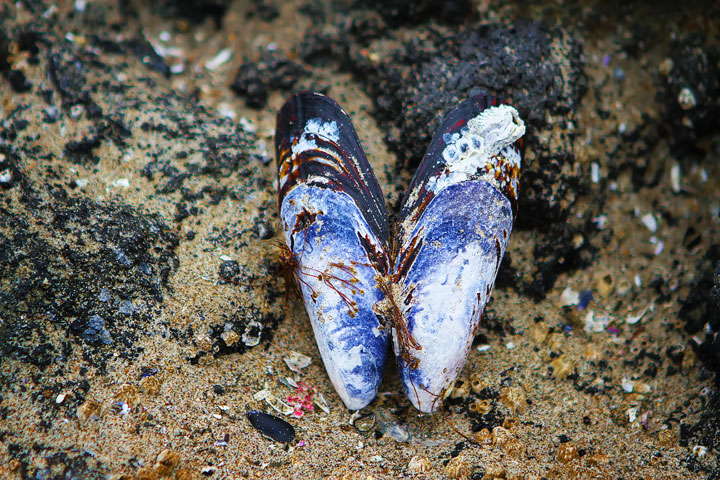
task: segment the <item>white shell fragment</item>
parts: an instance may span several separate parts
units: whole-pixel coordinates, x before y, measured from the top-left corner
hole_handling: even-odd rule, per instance
[[[294,351],[290,351],[283,359],[283,360],[291,371],[299,373],[305,368],[311,364],[311,358],[298,352]]]

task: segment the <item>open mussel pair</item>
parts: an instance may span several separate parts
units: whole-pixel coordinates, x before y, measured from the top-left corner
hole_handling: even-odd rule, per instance
[[[277,114],[276,147],[280,214],[288,250],[286,257],[298,283],[328,375],[345,405],[352,410],[363,408],[376,396],[385,366],[391,332],[402,385],[414,406],[424,412],[434,412],[464,365],[485,306],[488,302],[513,224],[521,159],[519,142],[526,129],[516,110],[488,95],[474,96],[446,113],[403,199],[395,230],[389,228],[382,192],[348,116],[333,99],[314,93],[300,93],[291,97]]]

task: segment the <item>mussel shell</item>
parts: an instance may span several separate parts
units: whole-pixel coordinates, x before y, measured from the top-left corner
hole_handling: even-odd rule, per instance
[[[385,365],[389,343],[389,331],[381,322],[373,307],[386,297],[375,281],[377,276],[387,274],[389,263],[386,245],[388,228],[382,192],[369,164],[363,153],[356,133],[347,115],[333,100],[318,94],[302,93],[292,97],[279,112],[277,119],[276,142],[280,212],[287,244],[296,263],[295,273],[326,370],[338,394],[349,409],[359,409],[367,405],[376,395]]]
[[[402,287],[399,302],[403,307],[403,322],[393,330],[396,358],[405,390],[413,404],[423,412],[434,411],[442,402],[442,396],[455,380],[464,365],[484,309],[490,297],[496,276],[513,224],[513,204],[507,193],[508,184],[515,189],[519,167],[519,153],[514,142],[525,129],[513,108],[498,107],[496,98],[481,96],[464,101],[445,116],[409,188],[400,215],[399,233],[400,247],[394,267],[394,281]],[[461,153],[447,150],[458,146],[466,151],[469,159],[473,154],[471,140],[480,145],[502,145],[502,152],[473,156],[468,168],[451,167],[449,159]],[[496,114],[501,119],[513,121],[501,125],[498,133],[491,127],[483,131],[489,138],[477,138],[472,126],[481,124],[480,119]],[[503,136],[506,131],[513,134]]]

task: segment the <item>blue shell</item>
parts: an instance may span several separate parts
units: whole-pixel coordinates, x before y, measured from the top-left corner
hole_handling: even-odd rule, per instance
[[[359,409],[367,405],[376,395],[385,365],[389,343],[389,328],[385,328],[372,308],[386,296],[376,284],[375,276],[386,272],[389,264],[385,246],[387,239],[387,217],[380,187],[363,153],[353,126],[345,113],[333,100],[318,94],[302,93],[291,98],[279,112],[277,120],[276,143],[280,213],[287,244],[296,260],[297,267],[295,272],[326,370],[338,394],[349,409]]]
[[[333,100],[318,94],[303,93],[292,97],[278,113],[276,141],[280,211],[288,247],[296,261],[296,275],[326,369],[343,402],[351,409],[362,408],[374,398],[384,369],[390,326],[402,383],[412,403],[421,411],[434,411],[462,369],[493,284],[512,229],[520,166],[518,142],[525,129],[515,110],[488,96],[478,96],[456,106],[444,118],[404,198],[397,229],[395,256],[388,249],[388,227],[381,189],[363,153],[349,118]]]
[[[399,284],[398,304],[403,305],[402,319],[394,327],[395,350],[400,374],[406,393],[416,408],[424,412],[434,411],[459,374],[465,362],[482,314],[491,294],[498,269],[512,229],[520,163],[519,138],[524,132],[524,126],[512,107],[497,106],[497,99],[480,95],[465,101],[445,115],[408,189],[399,218],[398,233],[400,247],[394,267],[394,281]]]

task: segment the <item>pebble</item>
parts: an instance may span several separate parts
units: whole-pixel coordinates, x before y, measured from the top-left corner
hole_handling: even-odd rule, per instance
[[[594,290],[598,293],[600,298],[605,298],[609,297],[612,293],[614,289],[614,280],[612,274],[606,271],[600,271],[595,274]]]
[[[430,461],[427,457],[421,456],[416,455],[411,458],[408,464],[408,470],[414,473],[422,473],[430,471],[432,466]]]
[[[655,216],[649,213],[647,214],[646,214],[641,217],[641,221],[646,227],[650,231],[654,234],[657,230],[658,226],[657,220]]]
[[[219,52],[216,56],[212,58],[205,63],[205,68],[209,70],[214,70],[225,63],[229,61],[232,57],[232,49],[226,48]]]
[[[546,339],[549,333],[549,328],[546,323],[541,321],[532,325],[529,330],[529,334],[530,338],[534,343],[539,345],[543,343]]]
[[[6,188],[10,188],[12,186],[13,182],[13,175],[11,170],[9,169],[5,169],[7,170],[0,171],[0,187]]]
[[[445,467],[444,471],[447,476],[452,479],[463,480],[468,479],[471,473],[471,466],[468,460],[463,457],[465,456],[459,456],[450,460]]]
[[[500,465],[488,465],[486,469],[485,474],[483,477],[483,480],[505,479],[507,474],[505,468]]]
[[[684,87],[679,94],[677,99],[680,106],[683,110],[689,110],[695,107],[697,103],[694,93],[688,87]]]
[[[567,442],[559,445],[556,454],[556,459],[561,463],[566,464],[578,458],[579,454],[578,450],[575,444],[571,442]]]
[[[667,77],[669,76],[674,66],[674,61],[670,58],[666,58],[666,59],[662,61],[658,67],[658,71],[662,76]]]
[[[240,269],[239,262],[231,259],[227,256],[227,260],[222,257],[220,258],[224,261],[220,264],[218,273],[220,278],[225,279],[232,279],[240,274]]]
[[[114,400],[120,402],[127,404],[130,409],[134,408],[139,405],[140,401],[140,397],[137,389],[134,385],[128,384],[122,384],[114,397]]]
[[[291,424],[282,419],[266,413],[258,411],[248,411],[247,416],[252,425],[265,436],[282,443],[288,443],[294,440],[295,436],[295,429]]]
[[[104,319],[98,315],[92,315],[88,322],[88,327],[83,332],[81,336],[88,343],[94,344],[99,343],[108,344],[112,343],[111,333],[105,328],[106,324]]]
[[[120,302],[119,313],[127,315],[131,315],[134,313],[135,309],[133,302],[130,300],[122,300],[124,301]]]
[[[180,462],[180,454],[167,449],[161,452],[157,457],[155,465],[153,467],[154,471],[160,476],[166,476],[170,475]]]
[[[467,407],[470,412],[477,413],[484,415],[490,412],[492,408],[492,405],[489,400],[485,399],[481,400],[476,400]]]
[[[575,362],[566,355],[561,355],[553,360],[551,363],[554,373],[555,377],[559,379],[564,379],[568,377],[574,370],[575,366]]]

